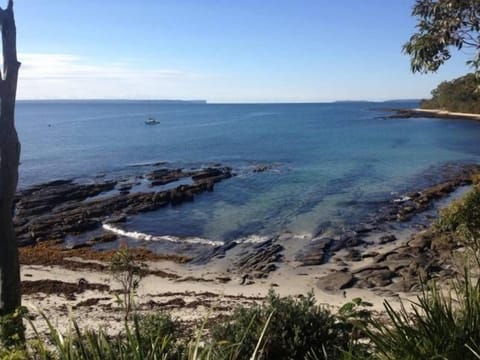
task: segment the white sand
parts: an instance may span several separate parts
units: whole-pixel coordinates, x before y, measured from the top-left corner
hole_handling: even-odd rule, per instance
[[[265,297],[272,287],[281,296],[294,296],[305,295],[312,290],[318,303],[328,306],[334,310],[353,298],[359,297],[374,304],[372,310],[383,311],[383,301],[387,300],[395,307],[399,306],[401,299],[413,299],[415,294],[398,294],[386,298],[379,293],[364,289],[349,289],[329,294],[316,286],[318,278],[341,266],[333,263],[317,266],[302,266],[294,260],[294,255],[304,241],[292,241],[291,237],[286,236],[278,240],[285,247],[284,260],[277,271],[270,274],[268,278],[259,280],[255,279],[253,284],[241,285],[240,275],[232,272],[230,255],[222,259],[216,259],[206,265],[184,265],[166,261],[147,263],[151,270],[162,270],[180,277],[175,279],[151,275],[143,278],[136,297],[136,305],[140,312],[157,311],[162,309],[171,313],[173,317],[186,322],[199,321],[222,314],[231,313],[234,308],[240,305],[248,305],[259,301],[258,297]],[[102,327],[112,334],[118,333],[123,328],[123,313],[111,292],[86,291],[75,295],[75,300],[70,300],[62,295],[47,295],[40,293],[24,296],[23,304],[29,308],[33,314],[38,315],[40,309],[60,330],[67,330],[69,322],[69,314],[75,318],[82,327],[97,328]],[[73,283],[77,283],[82,278],[92,284],[105,284],[111,286],[111,290],[119,288],[108,273],[83,270],[74,271],[54,266],[21,266],[22,280],[35,280],[50,279]],[[369,250],[382,253],[402,244],[408,239],[409,233],[405,232],[396,242],[386,245],[370,245]],[[46,323],[39,315],[32,321],[40,332],[47,332]],[[352,269],[368,265],[372,260],[367,258],[362,261],[348,264]],[[96,305],[74,307],[87,299],[100,299]],[[237,246],[233,251],[241,251],[246,244]],[[225,276],[232,279],[225,283]],[[30,328],[29,335],[33,336]]]
[[[470,113],[455,112],[451,112],[446,110],[438,109],[414,109],[414,111],[422,113],[425,113],[437,115],[449,117],[456,117],[475,120],[480,120],[480,114]]]

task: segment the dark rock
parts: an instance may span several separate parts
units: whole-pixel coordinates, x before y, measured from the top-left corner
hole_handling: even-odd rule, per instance
[[[341,247],[353,247],[358,246],[363,244],[364,242],[358,235],[355,231],[345,231],[339,236],[334,238],[336,239],[339,244],[341,243],[344,245]],[[338,250],[334,250],[332,251],[336,251]]]
[[[361,256],[363,259],[367,258],[371,258],[375,257],[379,255],[379,253],[375,251],[370,251],[372,252],[368,252],[361,255]]]
[[[77,184],[71,181],[57,181],[41,185],[37,185],[19,192],[15,199],[17,208],[15,222],[15,230],[20,245],[25,245],[48,239],[61,239],[68,235],[76,235],[99,228],[104,220],[111,223],[125,221],[125,216],[156,210],[169,204],[177,205],[183,202],[193,200],[195,194],[211,190],[214,183],[222,180],[231,177],[231,168],[210,168],[201,170],[185,172],[176,169],[169,171],[160,171],[150,176],[157,178],[162,177],[163,181],[167,181],[197,174],[200,180],[191,185],[182,185],[167,191],[157,192],[122,194],[114,194],[97,198],[95,196],[114,189],[117,181],[107,181],[90,184]]]
[[[296,260],[302,263],[303,266],[308,266],[319,265],[323,264],[327,261],[328,257],[328,252],[331,245],[333,241],[333,239],[326,237],[314,239],[296,256]]]
[[[259,164],[254,167],[253,172],[263,172],[272,169],[273,166],[268,164]]]
[[[197,183],[201,182],[208,181],[218,182],[224,179],[230,178],[232,176],[231,169],[227,167],[220,168],[207,168],[197,172],[191,176],[193,181]]]
[[[77,249],[86,248],[90,247],[92,245],[85,243],[70,243],[65,246],[66,251],[67,250],[73,250]]]
[[[158,169],[147,175],[147,179],[149,179],[151,186],[156,186],[165,185],[169,183],[174,182],[179,180],[190,176],[190,172],[185,172],[181,169],[173,169],[175,170],[167,169]]]
[[[127,192],[132,189],[133,185],[132,183],[126,183],[118,185],[117,189],[121,192]]]
[[[113,216],[115,217],[110,217],[104,220],[103,222],[107,224],[112,224],[125,223],[127,219],[127,216],[122,214],[123,215]]]
[[[376,229],[376,227],[370,224],[358,224],[353,230],[355,233],[360,234],[366,234]]]
[[[323,234],[330,228],[332,227],[332,222],[330,221],[325,221],[320,224],[319,224],[314,232],[314,237],[318,237]]]
[[[86,244],[89,245],[93,245],[99,243],[103,243],[112,242],[116,240],[118,238],[116,234],[110,233],[106,233],[92,238],[87,241]]]
[[[429,248],[431,244],[432,241],[431,236],[432,235],[427,232],[422,232],[415,234],[412,239],[408,241],[408,246],[422,249]]]
[[[391,284],[392,284],[392,279],[397,275],[387,267],[383,266],[379,267],[368,267],[354,272],[355,277],[357,280],[357,287],[370,288],[384,287]]]
[[[328,291],[337,291],[352,287],[354,283],[354,277],[350,272],[346,271],[337,271],[327,275],[319,279],[316,286],[323,290]]]
[[[357,249],[348,249],[347,253],[345,256],[345,260],[350,261],[360,261],[362,260],[362,256],[361,252]]]
[[[248,252],[240,257],[234,264],[235,269],[244,274],[250,274],[256,278],[266,278],[270,272],[275,271],[277,267],[276,263],[280,262],[283,258],[283,254],[282,253],[284,249],[282,245],[274,243],[276,239],[273,239],[260,244],[258,244]]]
[[[384,244],[392,242],[396,240],[397,240],[396,236],[392,234],[388,234],[381,236],[379,239],[379,244]]]

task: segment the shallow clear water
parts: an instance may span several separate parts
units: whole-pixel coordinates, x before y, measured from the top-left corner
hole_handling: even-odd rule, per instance
[[[419,174],[430,168],[452,161],[480,162],[480,123],[455,120],[415,119],[383,119],[384,113],[372,109],[383,107],[416,107],[417,103],[386,103],[278,104],[219,105],[215,104],[170,104],[150,102],[19,102],[17,106],[17,127],[22,144],[20,187],[60,178],[92,178],[100,174],[127,174],[134,171],[134,164],[165,161],[188,167],[212,163],[220,163],[233,167],[238,176],[217,185],[214,192],[199,195],[194,202],[133,217],[127,228],[157,235],[197,236],[221,240],[229,240],[254,234],[262,235],[287,230],[302,234],[314,232],[319,224],[326,221],[343,222],[353,221],[374,201],[384,200]],[[271,170],[253,174],[252,167],[259,163],[274,165]],[[155,126],[146,126],[143,120],[154,115],[161,123]]]

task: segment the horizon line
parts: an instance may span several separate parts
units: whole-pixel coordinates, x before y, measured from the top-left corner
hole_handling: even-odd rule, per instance
[[[58,99],[49,98],[45,99],[17,99],[17,102],[86,102],[90,101],[95,102],[178,102],[204,104],[260,104],[323,104],[357,102],[370,102],[374,103],[391,102],[398,102],[419,101],[423,98],[414,98],[408,99],[401,98],[397,99],[375,100],[355,100],[345,99],[339,100],[297,101],[293,100],[287,101],[210,101],[203,99],[161,99],[163,98],[155,99],[125,99],[120,98],[116,99],[102,98],[86,98],[80,99],[76,98],[68,99]]]

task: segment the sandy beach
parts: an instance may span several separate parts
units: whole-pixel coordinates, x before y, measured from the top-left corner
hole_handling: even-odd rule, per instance
[[[439,109],[423,109],[417,108],[415,109],[393,109],[396,113],[390,117],[393,118],[399,118],[422,117],[436,118],[457,119],[480,121],[480,114],[471,113],[455,112]]]
[[[266,278],[246,281],[230,267],[233,254],[226,259],[216,260],[206,265],[196,265],[180,264],[167,260],[147,261],[148,269],[163,275],[150,274],[143,279],[135,299],[137,310],[141,313],[160,311],[167,311],[175,318],[188,326],[205,320],[212,321],[232,313],[237,306],[248,306],[265,298],[270,289],[283,296],[303,296],[312,291],[318,303],[335,310],[343,304],[354,298],[359,297],[372,303],[374,310],[383,311],[383,301],[387,300],[396,307],[401,300],[411,299],[415,297],[415,293],[383,293],[379,290],[357,289],[327,291],[320,289],[317,283],[319,278],[337,271],[346,265],[358,268],[369,266],[372,262],[371,258],[345,264],[333,263],[317,266],[301,266],[295,259],[296,250],[288,236],[284,236],[278,243],[285,245],[284,260],[275,271]],[[99,262],[77,258],[64,259],[76,265],[76,270],[54,265],[22,265],[21,272],[24,289],[23,304],[30,310],[36,329],[45,334],[48,330],[45,320],[38,314],[41,310],[60,331],[68,331],[71,316],[85,328],[96,329],[103,326],[110,334],[117,334],[123,327],[123,312],[117,303],[115,293],[121,288],[108,271],[92,270],[89,265]],[[399,238],[395,243],[371,248],[371,251],[384,253],[406,242],[407,238]],[[28,333],[33,336],[32,328],[28,325]],[[241,246],[236,251],[242,251]]]

